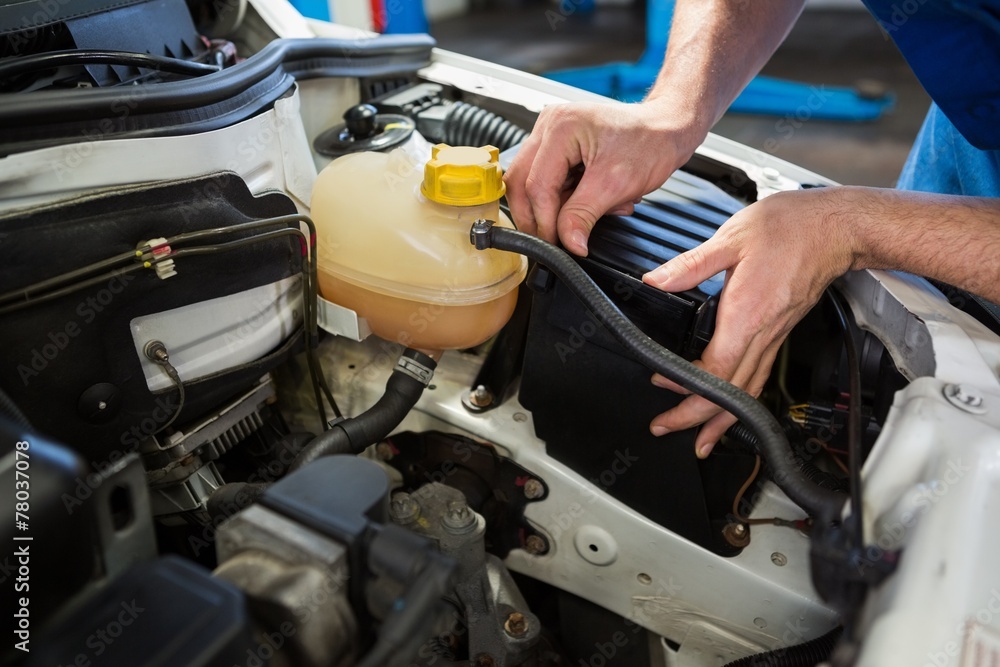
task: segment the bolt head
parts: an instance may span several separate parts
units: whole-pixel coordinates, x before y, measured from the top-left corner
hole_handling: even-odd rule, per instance
[[[398,493],[391,498],[390,505],[390,515],[393,520],[401,524],[407,524],[412,522],[419,516],[420,510],[419,504],[407,493]]]
[[[531,499],[537,499],[543,496],[545,491],[544,485],[538,479],[531,478],[524,483],[523,492],[526,498]]]
[[[442,519],[442,522],[446,530],[454,534],[458,534],[468,532],[474,528],[476,524],[476,515],[468,506],[465,501],[450,501]]]
[[[504,629],[507,634],[512,637],[523,637],[527,632],[528,628],[528,624],[527,620],[523,614],[515,611],[510,613],[507,618],[504,625]]]
[[[538,535],[529,535],[525,541],[524,548],[526,552],[532,555],[538,555],[544,553],[547,549],[547,544],[544,538]]]
[[[785,566],[787,563],[787,557],[783,553],[777,552],[771,553],[771,560],[773,564],[779,567]]]
[[[470,393],[470,402],[477,407],[487,407],[492,405],[494,398],[491,391],[483,385],[479,385]]]
[[[376,447],[376,455],[379,460],[386,461],[393,460],[394,454],[392,446],[385,442],[381,442]]]
[[[722,531],[723,536],[727,543],[736,548],[743,548],[749,545],[751,537],[749,527],[741,522],[733,522],[725,525]]]

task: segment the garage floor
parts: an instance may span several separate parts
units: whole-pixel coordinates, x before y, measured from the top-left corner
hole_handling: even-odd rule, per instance
[[[885,37],[869,14],[860,10],[824,10],[806,10],[791,34],[764,70],[766,74],[818,84],[852,86],[863,81],[876,81],[897,96],[894,111],[870,123],[843,123],[808,119],[789,136],[789,125],[780,118],[727,114],[713,131],[756,148],[763,148],[767,139],[776,156],[801,165],[840,182],[876,186],[893,186],[930,101],[891,41]],[[636,61],[643,51],[645,26],[642,8],[603,7],[588,15],[572,14],[553,28],[545,13],[556,4],[507,2],[502,8],[482,9],[458,18],[437,21],[430,29],[441,47],[533,73],[618,61]]]

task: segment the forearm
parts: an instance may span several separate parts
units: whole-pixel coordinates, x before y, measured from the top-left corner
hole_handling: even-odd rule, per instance
[[[664,112],[683,117],[696,147],[738,94],[763,66],[786,36],[801,11],[805,0],[678,0],[675,7],[664,65],[645,102],[664,106]]]
[[[839,203],[830,213],[835,224],[848,231],[853,253],[852,269],[896,269],[946,282],[1000,304],[1000,200],[995,199],[855,187],[840,188]]]

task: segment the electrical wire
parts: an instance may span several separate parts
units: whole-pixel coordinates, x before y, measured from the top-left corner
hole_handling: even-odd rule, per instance
[[[38,282],[30,285],[0,294],[0,305],[19,299],[25,302],[33,301],[31,296],[36,292],[69,283],[96,271],[137,260],[153,249],[147,241],[135,250],[122,253]],[[234,225],[187,232],[166,238],[160,246],[171,246],[199,239],[251,230],[268,226],[299,221],[303,216],[292,215],[251,221]]]
[[[782,396],[789,405],[793,404],[794,400],[787,388],[787,374],[790,352],[790,345],[788,339],[780,347],[778,373],[778,387]]]
[[[850,483],[851,519],[856,549],[864,545],[864,529],[862,515],[861,445],[862,441],[861,400],[861,374],[856,345],[847,309],[842,296],[829,288],[826,293],[836,313],[843,333],[849,382],[848,411],[848,464]]]
[[[0,315],[4,315],[24,308],[53,300],[104,282],[108,282],[116,278],[148,268],[140,264],[133,264],[71,285],[58,290],[52,291],[25,301],[9,304],[0,308]]]
[[[811,437],[806,440],[807,443],[814,443],[818,445],[826,452],[841,471],[848,475],[850,474],[848,467],[842,462],[835,452],[839,452],[842,450],[835,450],[829,446],[826,442],[819,438],[815,437]]]
[[[196,77],[221,71],[219,66],[181,59],[138,52],[96,49],[73,49],[35,54],[6,59],[0,62],[0,81],[7,80],[16,76],[68,66],[102,65],[117,66],[128,66]]]
[[[178,393],[178,407],[167,422],[154,431],[151,435],[155,435],[164,431],[174,423],[182,411],[186,400],[185,386],[176,369],[169,361],[169,354],[164,344],[156,339],[146,343],[143,353],[147,358],[162,369],[176,386]]]
[[[71,271],[52,278],[46,279],[28,286],[0,294],[0,305],[20,298],[25,301],[29,301],[33,293],[61,285],[99,270],[116,266],[131,260],[135,260],[138,255],[148,251],[150,247],[146,246],[136,251],[127,252]]]
[[[747,525],[773,525],[794,528],[800,530],[806,529],[810,524],[809,519],[791,520],[776,517],[766,518],[749,518],[742,515],[739,507],[745,494],[760,472],[762,460],[758,453],[755,457],[754,468],[737,493],[733,500],[732,513],[736,520]]]

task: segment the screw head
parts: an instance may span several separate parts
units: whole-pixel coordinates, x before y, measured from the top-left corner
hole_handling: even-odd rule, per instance
[[[532,478],[525,481],[523,488],[523,492],[526,498],[531,499],[537,499],[543,496],[545,492],[544,485],[537,479]]]
[[[547,551],[547,544],[544,538],[538,535],[533,534],[528,536],[525,540],[524,546],[524,550],[531,555],[538,555]]]
[[[495,663],[493,658],[488,654],[483,653],[476,656],[474,663],[476,667],[494,667]]]
[[[414,522],[419,515],[420,511],[420,505],[407,493],[398,493],[393,496],[390,502],[390,515],[393,520],[401,525],[405,525]]]
[[[442,518],[442,523],[447,531],[454,534],[462,534],[470,531],[476,526],[476,515],[468,506],[464,501],[455,500],[448,503],[448,507]]]
[[[773,564],[779,567],[785,566],[787,563],[787,557],[783,553],[777,552],[771,553],[771,560]]]
[[[507,634],[512,637],[522,637],[528,632],[528,624],[527,620],[522,613],[514,611],[509,614],[504,624],[504,629]]]

